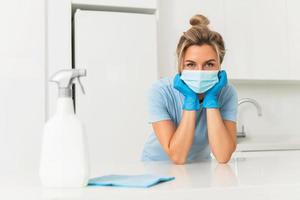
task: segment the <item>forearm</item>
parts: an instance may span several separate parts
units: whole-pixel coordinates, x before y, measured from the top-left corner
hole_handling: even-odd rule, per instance
[[[196,111],[188,111],[184,110],[182,118],[178,127],[175,132],[171,138],[169,145],[169,155],[172,160],[177,164],[184,164],[188,155],[190,149],[192,145],[194,137],[195,127]]]
[[[228,161],[231,157],[232,153],[234,152],[236,147],[236,143],[233,139],[231,135],[224,124],[223,120],[220,113],[219,109],[207,109],[207,121],[208,137],[210,146],[214,155],[219,162],[224,163],[228,162]]]

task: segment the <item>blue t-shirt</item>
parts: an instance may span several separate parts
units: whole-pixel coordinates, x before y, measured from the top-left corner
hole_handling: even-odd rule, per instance
[[[177,90],[173,86],[173,77],[165,78],[159,80],[153,84],[148,94],[149,122],[150,123],[166,120],[172,120],[176,127],[177,128],[181,120],[183,111],[182,107],[184,99],[184,96]],[[210,150],[208,140],[206,117],[206,108],[202,108],[196,112],[196,123],[194,139],[186,161],[193,161],[210,158]],[[232,85],[228,84],[221,90],[218,99],[220,106],[220,112],[223,119],[224,120],[236,121],[237,115],[237,93],[235,89]],[[153,131],[148,137],[144,146],[141,158],[142,161],[163,161],[170,160]]]

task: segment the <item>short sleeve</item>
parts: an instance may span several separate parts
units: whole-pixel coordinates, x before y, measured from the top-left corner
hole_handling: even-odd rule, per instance
[[[171,118],[167,109],[167,99],[165,91],[163,89],[163,85],[159,84],[160,83],[156,83],[154,84],[153,84],[148,93],[148,111],[149,113],[148,122],[151,123],[164,120],[171,119]]]
[[[221,94],[221,98],[220,101],[221,106],[220,110],[223,120],[228,120],[236,122],[237,120],[237,114],[238,102],[238,98],[236,90],[233,85],[227,85],[226,88],[224,88]]]

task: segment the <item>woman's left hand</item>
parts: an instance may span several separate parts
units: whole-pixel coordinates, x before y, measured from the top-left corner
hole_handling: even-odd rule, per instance
[[[225,71],[226,70],[222,70],[218,72],[219,82],[217,83],[210,89],[204,93],[203,107],[206,108],[219,108],[220,106],[218,102],[218,95],[222,89],[222,88],[226,86],[228,81],[227,79],[227,75]]]

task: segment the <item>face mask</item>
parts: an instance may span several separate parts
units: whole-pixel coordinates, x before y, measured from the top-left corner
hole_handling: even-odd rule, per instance
[[[218,70],[209,71],[207,70],[183,70],[181,75],[181,79],[187,84],[189,88],[193,90],[194,92],[199,94],[205,92],[211,88],[219,81],[218,76]]]

